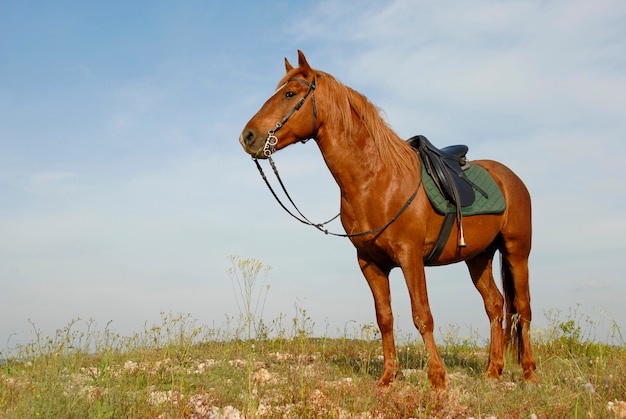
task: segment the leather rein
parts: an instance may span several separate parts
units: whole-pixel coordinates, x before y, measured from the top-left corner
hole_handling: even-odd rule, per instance
[[[316,78],[310,83],[302,78],[291,78],[287,81],[297,81],[306,84],[309,88],[305,95],[296,104],[273,128],[268,131],[268,135],[263,150],[264,156],[268,159],[282,190],[298,215],[294,214],[280,199],[272,187],[263,170],[257,158],[252,158],[255,163],[260,174],[265,183],[272,194],[281,207],[291,216],[302,223],[313,227],[326,234],[339,237],[358,237],[381,232],[390,226],[410,205],[416,196],[422,184],[421,177],[416,189],[400,209],[384,226],[366,231],[355,233],[346,233],[348,234],[330,232],[324,226],[336,219],[341,214],[339,213],[327,221],[320,223],[311,222],[299,209],[288,192],[278,172],[278,170],[271,156],[276,150],[278,139],[275,134],[288,120],[294,113],[300,109],[310,94],[313,107],[314,123],[314,134],[317,130],[317,110],[314,95],[314,91],[316,87]],[[310,138],[300,141],[305,144]]]

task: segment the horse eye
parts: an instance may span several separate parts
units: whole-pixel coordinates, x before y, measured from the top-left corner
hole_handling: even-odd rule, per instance
[[[285,93],[285,97],[287,98],[291,98],[295,96],[295,93],[291,91],[289,91]]]

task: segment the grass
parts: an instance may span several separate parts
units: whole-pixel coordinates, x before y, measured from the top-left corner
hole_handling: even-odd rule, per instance
[[[443,332],[439,351],[447,367],[449,386],[444,392],[431,389],[425,371],[428,355],[421,341],[404,343],[398,346],[398,359],[403,372],[402,378],[386,388],[375,387],[383,367],[379,330],[372,324],[346,327],[340,338],[321,337],[313,335],[313,320],[296,303],[296,315],[289,319],[284,315],[267,324],[262,318],[263,295],[267,292],[265,281],[256,278],[266,271],[253,260],[240,265],[240,260],[233,258],[232,281],[243,280],[233,272],[255,276],[243,285],[233,284],[241,315],[239,319],[227,318],[226,326],[218,329],[200,325],[189,315],[161,313],[161,321],[132,336],[119,336],[106,325],[102,331],[93,321],[74,320],[51,336],[45,336],[33,325],[35,336],[30,343],[16,347],[0,365],[0,419],[9,418],[345,418],[626,418],[626,348],[620,328],[613,324],[606,339],[596,339],[597,325],[576,308],[565,312],[554,310],[545,313],[549,326],[533,334],[539,384],[521,382],[521,369],[508,354],[504,374],[499,381],[486,380],[483,373],[487,363],[487,348],[478,343],[481,339],[476,332],[461,338],[458,327],[451,325]]]
[[[538,364],[539,385],[520,382],[521,369],[508,358],[504,376],[498,381],[486,380],[483,375],[488,351],[477,343],[479,337],[460,338],[453,327],[449,328],[439,349],[448,369],[449,387],[445,392],[430,389],[425,370],[427,354],[421,342],[411,342],[397,349],[404,377],[388,388],[377,388],[375,384],[382,369],[381,347],[374,326],[366,325],[340,338],[314,337],[307,331],[309,319],[303,309],[290,322],[290,330],[285,330],[283,318],[271,323],[270,329],[280,332],[273,337],[242,339],[237,336],[241,332],[210,329],[196,323],[189,315],[162,315],[161,324],[151,326],[131,337],[120,336],[106,328],[100,333],[92,322],[87,322],[87,332],[78,330],[79,321],[74,321],[51,337],[38,336],[30,343],[22,347],[0,367],[0,418],[141,418],[286,417],[388,418],[405,417],[480,417],[515,418],[626,417],[626,349],[624,345],[601,343],[582,339],[582,327],[570,318],[553,317],[551,328],[536,333],[535,348]],[[243,335],[249,328],[244,320]]]

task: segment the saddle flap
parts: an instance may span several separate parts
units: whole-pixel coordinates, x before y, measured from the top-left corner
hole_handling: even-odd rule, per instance
[[[413,148],[417,149],[422,162],[440,190],[454,205],[462,207],[471,206],[475,199],[474,188],[472,183],[467,179],[464,173],[464,168],[467,168],[466,155],[468,147],[464,145],[460,145],[450,146],[440,150],[430,143],[426,137],[419,135],[408,140],[408,142]]]
[[[462,167],[458,161],[440,157],[430,151],[426,151],[424,160],[428,162],[426,165],[427,171],[430,166],[429,174],[435,179],[435,183],[439,185],[442,191],[454,204],[462,207],[469,206],[474,202],[475,196],[473,188],[468,182],[464,181],[464,175]]]

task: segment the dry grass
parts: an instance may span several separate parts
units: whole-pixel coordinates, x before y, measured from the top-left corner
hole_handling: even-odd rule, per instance
[[[239,331],[214,330],[199,326],[188,316],[163,315],[161,324],[149,327],[132,337],[119,336],[107,329],[97,332],[93,323],[87,322],[87,332],[78,331],[81,321],[72,322],[52,337],[37,335],[33,342],[18,349],[0,368],[0,418],[252,418],[257,417],[280,418],[454,418],[463,417],[486,418],[562,418],[626,418],[626,348],[623,341],[609,344],[586,339],[579,317],[552,313],[552,327],[535,333],[535,348],[538,364],[539,384],[527,384],[520,381],[521,369],[508,358],[504,376],[498,381],[486,380],[482,373],[487,361],[486,348],[477,345],[477,337],[461,339],[450,328],[440,349],[449,373],[449,388],[445,391],[431,390],[424,368],[428,357],[421,342],[413,342],[397,349],[404,377],[387,388],[377,388],[375,384],[382,369],[381,351],[375,328],[370,325],[363,326],[355,335],[334,339],[313,337],[307,324],[310,320],[301,309],[287,333],[280,319],[272,324],[275,335],[241,340]],[[244,322],[244,336],[249,331],[249,323]]]

